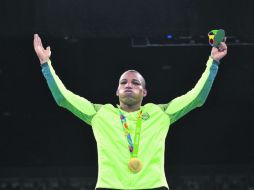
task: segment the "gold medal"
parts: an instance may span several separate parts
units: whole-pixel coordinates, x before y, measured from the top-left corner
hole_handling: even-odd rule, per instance
[[[128,168],[129,168],[131,172],[136,173],[137,173],[142,169],[142,165],[141,161],[137,158],[131,158],[128,164]]]

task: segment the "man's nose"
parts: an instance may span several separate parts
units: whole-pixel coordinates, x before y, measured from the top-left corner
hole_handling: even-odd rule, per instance
[[[132,88],[133,87],[131,82],[127,82],[125,86],[125,88]]]

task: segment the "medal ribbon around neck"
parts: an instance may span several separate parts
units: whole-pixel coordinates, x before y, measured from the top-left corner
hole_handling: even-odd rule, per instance
[[[142,123],[142,117],[141,119],[142,113],[142,109],[138,114],[137,118],[136,129],[134,139],[134,145],[129,131],[129,127],[127,123],[126,118],[120,110],[119,108],[120,115],[120,119],[124,129],[125,135],[127,138],[129,149],[132,158],[137,158],[138,154],[138,150],[140,138],[141,127]]]

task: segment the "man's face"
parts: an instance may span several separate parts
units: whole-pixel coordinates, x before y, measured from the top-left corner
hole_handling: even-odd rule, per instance
[[[144,96],[145,97],[146,96],[147,92],[145,88],[144,89],[144,84],[142,76],[138,73],[136,72],[126,71],[120,78],[119,83],[116,95],[119,96],[119,101],[129,106],[131,106],[142,102]]]

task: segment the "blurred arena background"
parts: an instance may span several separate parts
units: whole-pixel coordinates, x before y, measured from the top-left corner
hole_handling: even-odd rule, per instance
[[[171,127],[167,138],[165,158],[165,167],[169,185],[175,190],[254,190],[254,184],[254,137],[254,99],[254,67],[253,63],[254,41],[254,19],[252,1],[235,2],[215,0],[211,2],[196,0],[120,1],[110,0],[106,1],[90,0],[81,1],[49,0],[40,1],[36,0],[20,1],[2,1],[0,8],[1,21],[0,40],[0,149],[0,189],[45,190],[81,190],[94,188],[97,176],[97,158],[96,143],[90,128],[66,110],[57,107],[41,73],[39,62],[34,52],[32,42],[34,33],[40,34],[45,46],[50,45],[52,52],[51,60],[58,75],[69,89],[95,103],[119,103],[115,93],[119,76],[127,69],[135,69],[141,72],[147,81],[148,95],[144,102],[165,103],[191,89],[197,81],[205,67],[211,48],[208,44],[207,34],[211,29],[222,28],[226,30],[228,49],[228,54],[223,60],[211,92],[204,106],[193,111]]]

